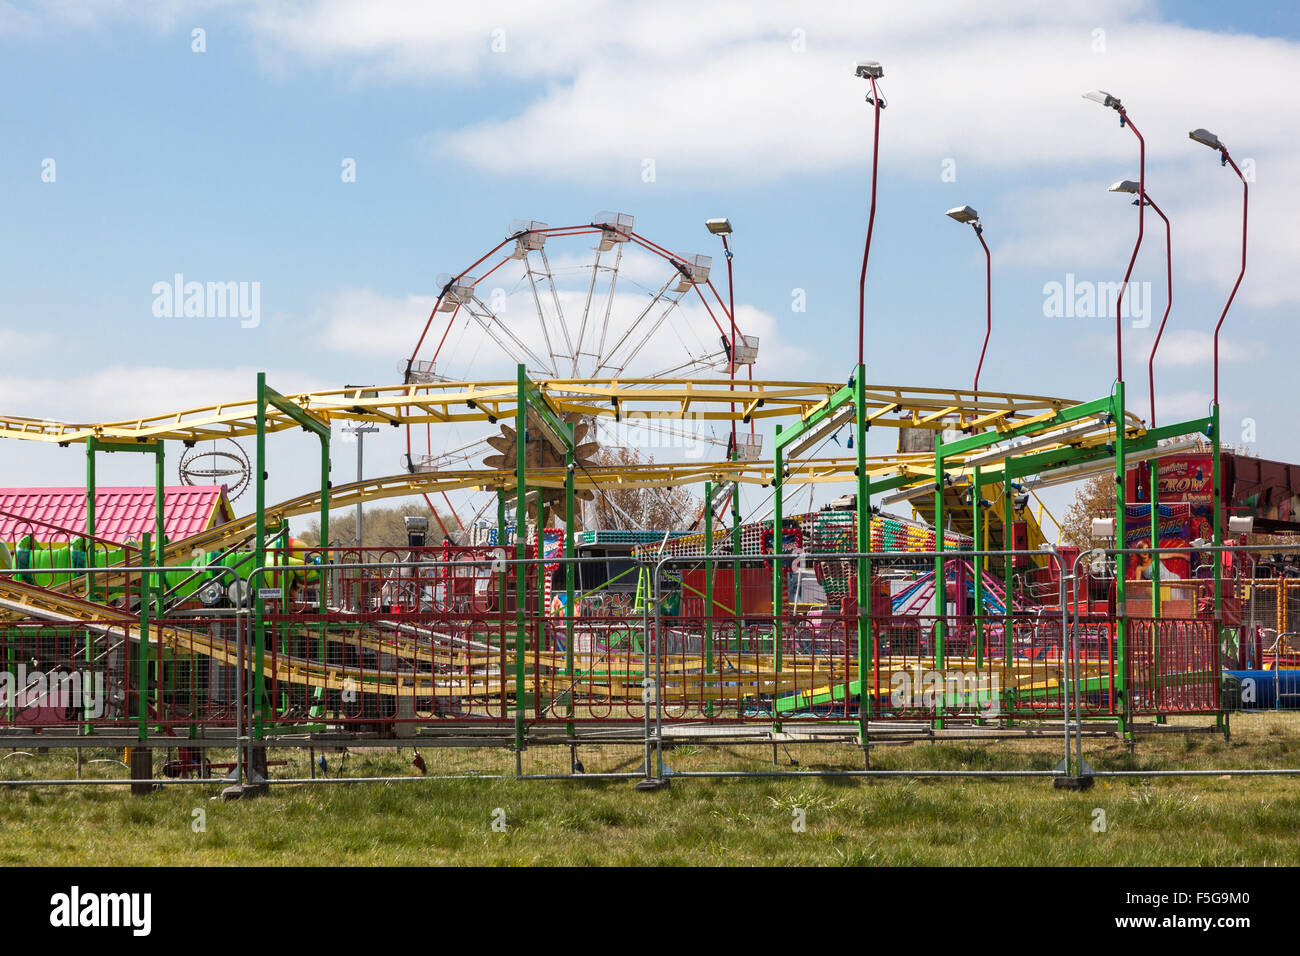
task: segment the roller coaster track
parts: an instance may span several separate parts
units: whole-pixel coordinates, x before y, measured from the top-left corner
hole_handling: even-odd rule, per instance
[[[615,418],[636,414],[720,421],[808,417],[828,400],[843,384],[776,381],[729,382],[711,379],[554,379],[535,383],[556,411]],[[349,388],[292,394],[284,396],[304,413],[327,425],[336,420],[379,423],[391,426],[506,421],[516,413],[517,383],[503,381],[476,383],[445,382]],[[1023,394],[882,385],[867,386],[866,413],[871,425],[941,430],[961,415],[967,427],[1002,431],[1049,417],[1074,403],[1067,399]],[[92,438],[115,441],[170,440],[188,442],[253,436],[258,431],[256,399],[210,405],[161,415],[102,423],[74,423],[0,415],[0,437],[69,445]],[[273,406],[266,408],[265,429],[269,433],[302,427],[291,416]]]

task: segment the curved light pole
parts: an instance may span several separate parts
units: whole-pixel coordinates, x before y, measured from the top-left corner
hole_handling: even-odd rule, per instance
[[[984,249],[986,256],[986,331],[975,373],[973,386],[974,402],[978,406],[978,392],[980,375],[991,331],[991,254],[988,246],[982,235],[983,227],[976,210],[969,206],[962,206],[947,210],[946,215],[958,222],[970,224]]]
[[[875,217],[878,170],[878,153],[880,122],[880,113],[886,105],[878,90],[876,81],[883,77],[883,69],[877,61],[859,61],[855,68],[855,76],[868,79],[871,89],[865,100],[874,106],[874,120],[871,191],[868,224],[860,277],[859,312],[859,335],[858,366],[864,365],[865,316],[865,282]]]
[[[1213,437],[1213,516],[1214,570],[1216,618],[1222,620],[1222,553],[1218,548],[1222,543],[1221,447],[1220,432],[1219,378],[1219,333],[1244,276],[1246,266],[1249,183],[1218,137],[1203,128],[1189,131],[1189,138],[1219,152],[1221,165],[1231,165],[1243,185],[1241,268],[1216,325],[1213,338],[1213,403],[1211,412]]]
[[[1169,219],[1147,193],[1144,194],[1145,204],[1150,206],[1164,222],[1166,235],[1166,257],[1167,303],[1148,359],[1148,375],[1150,402],[1150,425],[1154,428],[1156,421],[1153,364],[1172,306],[1172,270],[1171,247],[1171,228]],[[1113,184],[1109,188],[1110,192],[1133,194],[1141,193],[1141,184],[1131,180],[1124,180]],[[1134,199],[1133,204],[1138,205],[1140,200]]]
[[[1244,276],[1246,265],[1248,209],[1248,181],[1217,136],[1202,128],[1189,132],[1189,138],[1206,146],[1220,152],[1221,165],[1230,165],[1241,181],[1243,186],[1241,268],[1214,330],[1213,346],[1214,406],[1219,406],[1219,334],[1227,313],[1233,301]]]
[[[1128,126],[1137,138],[1139,143],[1139,192],[1145,196],[1145,144],[1141,133],[1132,122],[1120,100],[1108,93],[1098,90],[1092,90],[1083,94],[1084,98],[1115,110],[1119,115],[1121,127]],[[1122,323],[1121,312],[1123,298],[1143,239],[1144,225],[1143,206],[1139,204],[1139,218],[1137,239],[1116,301],[1116,337],[1117,381],[1123,385],[1122,338]]]
[[[1126,405],[1122,345],[1122,303],[1143,238],[1144,228],[1144,205],[1139,204],[1138,235],[1116,300],[1116,348],[1117,376],[1113,401],[1113,414],[1115,429],[1115,540],[1119,553],[1115,555],[1116,571],[1117,649],[1120,673],[1115,677],[1123,704],[1120,722],[1121,731],[1126,740],[1131,738],[1131,710],[1127,682],[1128,669],[1126,603],[1126,568],[1125,485]],[[1126,110],[1118,98],[1098,89],[1083,93],[1084,98],[1116,111],[1119,115],[1120,125],[1131,128],[1139,143],[1139,196],[1145,196],[1145,144],[1141,133],[1128,117]]]
[[[705,224],[710,233],[721,237],[727,267],[728,285],[728,310],[730,321],[729,372],[730,384],[734,390],[735,381],[735,358],[737,335],[734,306],[733,255],[729,247],[728,237],[734,231],[728,218],[715,218],[707,220]],[[732,422],[732,458],[738,453],[736,423],[733,415]]]

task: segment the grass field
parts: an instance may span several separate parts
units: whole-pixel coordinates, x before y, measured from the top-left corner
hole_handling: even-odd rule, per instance
[[[133,798],[122,788],[7,788],[0,796],[0,865],[88,865],[641,864],[754,865],[1027,864],[1066,865],[1293,865],[1300,862],[1300,777],[1119,778],[1101,781],[1088,793],[1057,792],[1046,779],[727,780],[681,779],[665,790],[640,794],[626,781],[415,780],[410,782],[273,787],[268,797],[221,803],[218,787],[171,787],[149,796]],[[1135,756],[1113,739],[1085,740],[1085,756],[1096,769],[1300,767],[1300,715],[1263,715],[1233,718],[1231,743],[1210,735],[1172,735],[1141,741]],[[915,744],[876,750],[872,765],[882,768],[1051,768],[1059,757],[1057,741],[988,744]],[[674,770],[771,768],[771,749],[689,746],[665,754]],[[347,776],[415,774],[409,749],[353,751],[342,768]],[[424,749],[430,772],[463,772],[491,761],[498,771],[514,766],[509,753]],[[70,777],[74,756],[54,751],[4,760],[5,777]],[[588,770],[637,769],[638,750],[581,753]],[[802,767],[851,766],[851,750],[816,747],[794,751]],[[307,754],[272,769],[273,776],[307,775]],[[560,748],[544,756],[529,752],[529,771],[569,756]],[[86,764],[88,774],[125,775],[120,764]],[[329,775],[339,772],[342,754],[328,753]],[[797,809],[807,824],[796,833]]]

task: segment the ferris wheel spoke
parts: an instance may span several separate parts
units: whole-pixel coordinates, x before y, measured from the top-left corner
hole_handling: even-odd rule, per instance
[[[592,269],[576,343],[572,356],[571,377],[577,378],[578,374],[579,355],[584,341],[594,289],[600,268],[601,252],[598,246]]]
[[[658,330],[680,302],[685,292],[677,292],[674,297],[666,300],[668,304],[651,327],[623,361],[623,365],[620,371],[632,362],[644,346],[650,342]]]
[[[569,330],[548,258],[544,247],[538,250],[545,269],[545,273],[550,289],[556,313],[557,320],[564,338],[565,345],[572,357],[576,358]]]
[[[548,354],[551,358],[553,367],[557,365],[555,352],[551,342],[545,311],[542,305],[538,291],[534,272],[532,268],[530,259],[525,258],[524,264],[539,322]]]
[[[532,360],[538,371],[548,371],[552,377],[559,377],[554,368],[546,363],[509,329],[492,310],[475,295],[467,306],[471,314],[497,343],[501,347],[519,364],[528,364],[495,335],[494,328],[502,333],[525,355]]]
[[[727,353],[721,350],[718,352],[700,357],[693,358],[689,361],[673,367],[660,370],[649,376],[656,379],[687,376],[692,372],[718,368],[720,362],[725,364]]]
[[[612,308],[615,298],[615,292],[620,268],[624,245],[621,243],[616,245],[616,253],[615,262],[611,271],[610,283],[608,288],[598,349],[596,355],[597,362],[602,364],[605,358],[604,349],[611,316]],[[597,369],[601,367],[598,363]]]
[[[628,363],[624,359],[623,366],[616,367],[613,363],[613,357],[647,317],[656,305],[662,301],[669,288],[679,277],[675,274],[667,279],[629,326],[597,367],[597,372],[605,368],[613,369],[619,375]]]

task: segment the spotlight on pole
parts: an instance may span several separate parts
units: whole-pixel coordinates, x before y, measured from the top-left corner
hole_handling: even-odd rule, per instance
[[[979,216],[976,210],[969,205],[965,205],[948,210],[945,214],[959,223],[979,223]]]
[[[879,79],[883,77],[883,67],[878,61],[870,60],[865,60],[856,62],[855,71],[855,76],[862,78],[868,78]]]
[[[732,234],[732,226],[728,218],[714,218],[706,220],[706,227],[711,234],[718,235],[728,235]]]
[[[1104,91],[1098,90],[1091,90],[1082,94],[1083,98],[1090,100],[1104,106],[1118,111],[1122,109],[1122,104],[1120,99]]]
[[[1210,148],[1221,152],[1225,151],[1225,147],[1216,135],[1203,128],[1199,128],[1189,132],[1189,138]]]

